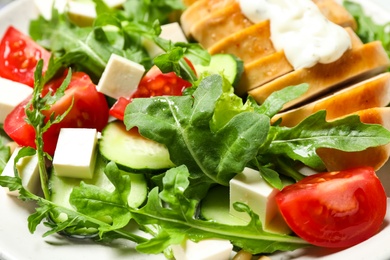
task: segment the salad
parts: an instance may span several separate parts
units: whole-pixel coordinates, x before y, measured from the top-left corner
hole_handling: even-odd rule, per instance
[[[201,204],[214,187],[227,186],[232,178],[247,167],[258,170],[269,185],[281,190],[284,177],[297,181],[303,177],[295,166],[306,165],[321,171],[324,166],[314,150],[325,147],[349,151],[358,151],[390,142],[388,131],[379,126],[362,124],[357,117],[348,117],[330,124],[325,119],[325,114],[321,112],[307,118],[296,129],[270,125],[270,118],[276,114],[286,102],[298,97],[308,89],[306,84],[294,86],[270,96],[261,106],[250,99],[244,101],[233,93],[234,80],[228,80],[229,75],[214,74],[208,65],[211,58],[198,44],[173,43],[159,37],[160,27],[156,20],[166,24],[167,15],[183,7],[178,1],[157,8],[138,1],[128,1],[121,10],[111,10],[101,1],[95,1],[98,15],[93,27],[78,27],[68,21],[67,16],[54,12],[50,21],[41,17],[31,22],[30,35],[35,41],[29,40],[14,28],[9,30],[6,36],[27,42],[29,47],[40,52],[42,61],[34,63],[26,71],[30,74],[16,74],[2,69],[3,77],[19,77],[11,79],[35,87],[32,96],[12,111],[12,124],[3,123],[4,137],[10,137],[26,148],[21,149],[17,156],[16,162],[26,156],[38,155],[43,196],[32,193],[24,187],[18,177],[0,176],[0,184],[12,190],[18,190],[20,199],[37,201],[38,207],[28,220],[31,233],[43,221],[48,227],[47,235],[59,233],[72,237],[81,237],[105,242],[121,238],[137,242],[137,251],[148,254],[164,253],[168,258],[173,257],[170,245],[177,245],[189,238],[194,241],[216,238],[230,240],[236,248],[255,254],[262,254],[308,246],[308,242],[294,235],[278,234],[265,231],[258,216],[248,205],[237,203],[236,208],[250,216],[251,221],[246,225],[235,225],[211,221],[202,215]],[[46,160],[51,160],[55,154],[55,144],[61,128],[73,127],[72,116],[77,118],[77,111],[84,111],[92,121],[84,120],[77,127],[97,129],[102,132],[94,173],[104,174],[115,189],[109,192],[86,180],[71,187],[70,203],[76,210],[65,206],[53,198],[66,186],[61,178],[56,179],[52,167],[47,167]],[[112,53],[119,55],[143,65],[147,71],[134,95],[115,100],[105,96],[94,88],[104,71]],[[163,145],[153,160],[161,162],[157,167],[135,165],[140,161],[130,162],[115,161],[123,151],[119,143],[114,145],[109,137],[119,135],[123,125],[127,131],[137,127],[133,137],[143,139],[138,133],[145,137],[146,147]],[[131,205],[129,198],[136,183],[133,176],[141,176],[140,184],[147,184],[147,200]],[[373,200],[375,210],[381,207],[369,233],[373,235],[382,223],[386,201]],[[165,51],[153,60],[145,51],[143,41],[147,37]],[[166,92],[166,87],[158,94],[143,93],[142,89],[151,90],[151,82],[169,83],[168,91],[180,89],[179,93]],[[379,198],[381,189],[371,169],[359,169],[359,174],[372,181],[370,190],[378,191]],[[130,232],[126,228],[131,220],[137,223],[146,236]],[[2,149],[5,162],[11,152],[3,140]],[[197,74],[197,64],[207,67],[205,74]],[[23,124],[23,128],[15,127],[16,131],[8,131],[6,126]],[[161,157],[165,147],[169,152],[169,160]],[[19,67],[27,65],[24,61],[12,63]],[[115,117],[115,121],[108,120],[108,113]],[[90,105],[78,101],[88,99]],[[353,130],[358,133],[354,136],[348,135]],[[306,150],[305,156],[296,152]],[[369,140],[362,144],[362,136]],[[51,51],[53,59],[44,47]],[[26,104],[34,108],[26,110]],[[309,141],[316,135],[316,141]],[[299,138],[304,141],[294,143]],[[341,141],[334,143],[335,137]],[[313,130],[313,124],[319,127]],[[86,86],[83,90],[76,88]]]

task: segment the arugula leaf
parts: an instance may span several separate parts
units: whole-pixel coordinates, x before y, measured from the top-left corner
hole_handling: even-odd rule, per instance
[[[51,125],[58,123],[65,117],[72,108],[73,104],[61,115],[54,115],[54,111],[47,120],[42,111],[49,110],[52,105],[63,96],[71,78],[71,69],[67,76],[58,89],[53,94],[50,90],[46,95],[42,97],[41,94],[44,87],[45,81],[42,76],[43,60],[39,60],[34,75],[34,88],[31,100],[27,104],[25,109],[26,117],[25,121],[34,128],[36,137],[35,138],[35,144],[37,149],[38,163],[41,185],[45,198],[50,198],[50,194],[48,186],[48,175],[46,167],[46,158],[51,159],[51,156],[43,151],[43,134],[49,129]]]
[[[160,22],[149,11],[158,10],[162,12],[177,10],[182,8],[181,1],[128,1],[125,5],[125,10],[114,10],[109,8],[100,0],[95,0],[97,16],[92,27],[78,27],[69,22],[65,14],[60,14],[54,9],[50,22],[40,17],[30,23],[30,34],[33,39],[50,50],[53,54],[53,64],[47,74],[52,77],[63,67],[72,67],[77,70],[85,71],[91,77],[93,81],[97,82],[103,72],[112,53],[119,55],[143,65],[147,71],[154,64],[145,49],[144,44],[145,38],[155,41],[166,53],[156,59],[155,63],[164,72],[174,72],[185,79],[195,81],[196,77],[189,65],[183,59],[184,55],[194,62],[199,62],[203,64],[209,61],[208,53],[199,44],[191,43],[178,43],[174,44],[157,36],[161,33]],[[135,9],[136,17],[129,10],[130,6],[139,6],[141,9]],[[141,17],[144,11],[148,13],[148,17]],[[160,9],[168,6],[167,10]]]
[[[309,85],[305,83],[306,84],[302,84],[295,86],[290,86],[285,88],[280,91],[276,91],[271,94],[261,105],[259,108],[256,108],[259,113],[266,115],[271,118],[279,112],[283,107],[286,103],[297,98],[301,96],[309,89]]]
[[[127,175],[121,175],[117,166],[113,163],[109,163],[106,168],[105,173],[115,187],[115,189],[112,193],[96,186],[83,183],[83,181],[79,187],[74,188],[70,196],[70,203],[75,206],[78,212],[103,221],[107,219],[112,223],[110,226],[103,226],[99,228],[100,236],[105,232],[119,229],[127,225],[131,219],[131,215],[128,209],[128,197],[130,190],[130,177]]]
[[[223,128],[230,120],[239,114],[245,112],[254,112],[254,104],[251,99],[244,103],[241,98],[234,94],[234,89],[227,79],[221,73],[221,77],[223,78],[222,90],[223,90],[222,94],[217,101],[215,107],[213,115],[210,123],[210,127],[212,131],[216,132]]]
[[[192,96],[182,96],[178,97],[170,96],[158,97],[143,99],[136,99],[127,107],[124,120],[127,129],[137,126],[141,135],[154,140],[167,146],[173,163],[177,165],[185,164],[190,170],[192,179],[196,179],[202,183],[219,183],[223,185],[228,185],[229,180],[238,172],[242,171],[246,164],[257,154],[257,150],[266,138],[269,127],[269,118],[253,111],[243,111],[235,115],[216,131],[211,131],[210,124],[218,101],[223,93],[224,79],[219,75],[212,75],[202,80]],[[229,103],[225,102],[219,105]]]
[[[54,62],[59,62],[66,67],[72,66],[77,70],[86,71],[94,81],[98,80],[103,72],[112,53],[122,56],[141,64],[147,68],[151,68],[151,62],[149,57],[143,47],[141,37],[138,33],[138,31],[132,32],[127,31],[123,21],[124,17],[121,17],[119,11],[111,13],[103,13],[99,14],[96,20],[96,25],[92,27],[77,27],[69,22],[65,14],[60,14],[54,10],[50,21],[45,20],[42,16],[30,22],[30,34],[33,39],[51,51],[54,57]],[[140,30],[145,30],[146,24],[137,23],[133,23],[132,28],[136,27]],[[153,25],[149,23],[147,27],[149,32],[153,31]],[[126,25],[129,26],[130,21],[126,21]]]
[[[357,29],[357,33],[364,43],[380,40],[381,41],[385,49],[390,57],[390,36],[389,32],[390,26],[390,22],[382,25],[376,23],[372,18],[372,17],[365,14],[364,10],[360,4],[350,1],[344,1],[343,4],[348,11],[354,17],[358,24]]]
[[[0,134],[0,174],[2,173],[11,155],[11,153],[10,149],[6,144],[5,146],[6,139],[2,136]]]
[[[167,73],[172,71],[183,78],[192,82],[198,80],[195,74],[188,64],[184,59],[184,57],[188,58],[192,63],[206,65],[210,63],[211,55],[197,43],[187,43],[181,42],[173,43],[169,40],[164,39],[159,37],[151,37],[154,41],[160,48],[166,52],[158,56],[154,59],[154,63],[158,66],[163,73]]]
[[[137,235],[120,228],[128,223],[129,217],[129,210],[116,210],[113,207],[112,211],[106,211],[107,215],[99,214],[109,207],[103,203],[110,202],[115,202],[126,208],[127,201],[124,197],[129,191],[130,187],[126,176],[120,178],[114,177],[118,174],[115,166],[109,164],[106,171],[117,190],[110,194],[106,193],[104,194],[94,188],[90,189],[87,187],[85,192],[88,196],[96,198],[101,197],[103,208],[95,212],[89,210],[98,204],[98,202],[86,204],[85,214],[77,211],[59,206],[46,199],[32,193],[27,190],[22,186],[22,182],[18,174],[14,177],[0,175],[0,186],[7,187],[12,191],[19,190],[19,199],[26,201],[32,201],[37,202],[36,211],[28,217],[28,227],[30,232],[34,233],[38,225],[44,221],[45,226],[51,228],[42,236],[47,236],[55,233],[62,232],[66,234],[85,236],[92,238],[96,237],[90,231],[84,232],[84,230],[98,230],[100,235],[96,239],[108,241],[119,238],[130,240],[136,243],[141,243],[148,240],[144,237]],[[79,206],[86,202],[79,197],[82,192],[79,187],[72,195],[75,204]],[[114,226],[106,221],[111,219],[114,224]],[[68,216],[64,219],[62,215]],[[105,218],[100,216],[110,216]],[[125,211],[126,215],[122,215]],[[23,157],[22,154],[18,157]]]
[[[316,153],[316,149],[321,148],[334,148],[340,150],[349,152],[356,151],[362,151],[369,147],[375,147],[389,143],[390,139],[390,132],[380,125],[366,124],[362,123],[358,115],[349,116],[338,120],[326,122],[326,111],[320,111],[304,119],[300,124],[292,128],[276,126],[271,126],[269,139],[273,139],[265,150],[261,150],[259,154],[276,155],[284,155],[294,160],[298,160],[315,169],[324,169],[323,163],[320,158]]]
[[[270,126],[270,118],[287,102],[303,93],[308,89],[306,84],[289,87],[274,93],[260,106],[255,103],[249,98],[245,104],[233,93],[231,85],[219,75],[212,75],[201,79],[194,91],[191,95],[179,97],[158,97],[147,99],[135,99],[127,108],[124,122],[128,129],[137,126],[142,135],[165,145],[169,150],[172,162],[176,165],[187,165],[191,174],[191,188],[199,193],[200,186],[205,183],[218,183],[222,185],[228,185],[229,180],[238,172],[242,171],[245,166],[251,166],[257,168],[268,182],[275,187],[280,187],[281,183],[276,174],[276,170],[297,180],[302,178],[301,174],[294,169],[294,162],[299,161],[308,166],[323,171],[324,165],[321,159],[316,153],[317,148],[333,148],[345,151],[361,151],[367,148],[387,144],[390,140],[390,132],[380,125],[370,125],[361,123],[358,116],[351,116],[338,120],[329,122],[325,121],[325,111],[321,111],[307,118],[298,125],[292,128],[276,126]],[[289,162],[290,166],[282,161]]]
[[[170,1],[164,0],[129,0],[124,3],[124,8],[126,16],[133,20],[137,21],[141,21],[152,22],[158,19],[161,23],[165,23],[169,22],[169,18],[174,11],[179,11],[184,10],[184,6],[181,0],[168,0]]]
[[[171,72],[172,71],[176,73],[178,75],[180,75],[180,68],[179,61],[184,57],[184,53],[182,48],[172,48],[170,52],[169,53],[165,53],[158,56],[154,59],[154,63],[158,66],[163,73]]]
[[[265,163],[261,164],[258,159],[259,158],[255,158],[255,159],[251,161],[249,165],[254,164],[253,168],[258,169],[259,172],[263,179],[273,187],[280,190],[283,188],[283,184],[279,174],[276,170],[272,169],[270,163],[273,160],[269,160]]]
[[[269,233],[263,230],[258,216],[251,211],[246,205],[237,203],[234,207],[238,210],[247,212],[251,216],[252,220],[247,226],[232,226],[194,218],[199,200],[188,198],[185,191],[189,188],[189,182],[187,178],[191,175],[185,166],[179,166],[168,171],[163,180],[164,186],[163,190],[159,193],[158,188],[154,188],[150,193],[147,204],[142,208],[133,213],[134,218],[141,226],[155,225],[159,225],[158,234],[150,240],[140,244],[135,248],[139,251],[148,254],[161,252],[169,245],[179,244],[186,238],[196,241],[209,238],[218,238],[230,240],[234,245],[254,254],[259,253],[269,253],[279,250],[290,250],[309,245],[298,237],[292,236]]]

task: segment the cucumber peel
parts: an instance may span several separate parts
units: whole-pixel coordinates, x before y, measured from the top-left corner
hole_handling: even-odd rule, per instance
[[[127,131],[124,125],[121,121],[112,121],[102,130],[102,137],[99,143],[100,152],[107,160],[115,162],[121,170],[137,173],[145,173],[162,172],[167,169],[174,167],[174,165],[170,160],[170,156],[167,148],[163,145],[139,135],[137,128],[133,128]]]
[[[244,71],[244,65],[242,60],[235,56],[231,54],[224,54],[215,54],[211,56],[210,62],[208,66],[204,66],[197,64],[195,67],[196,71],[199,75],[205,72],[218,73],[222,73],[225,77],[232,85],[232,86],[236,86],[239,82]]]

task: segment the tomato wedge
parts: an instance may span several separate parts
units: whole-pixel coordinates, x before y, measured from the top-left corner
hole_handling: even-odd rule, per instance
[[[182,95],[183,90],[191,86],[191,83],[185,80],[178,76],[173,72],[166,73],[162,73],[160,69],[156,66],[153,66],[145,75],[141,80],[136,91],[129,97],[123,97],[119,98],[115,104],[111,107],[110,111],[110,115],[118,119],[123,120],[126,107],[131,101],[134,98],[141,98],[148,97],[169,95],[170,96],[178,96]],[[192,64],[187,61],[190,65],[193,68]]]
[[[65,95],[52,106],[50,110],[45,111],[46,119],[53,113],[56,115],[62,114],[72,105],[72,98],[74,101],[72,108],[65,118],[60,123],[52,125],[43,135],[44,145],[44,151],[53,156],[58,138],[59,133],[61,128],[94,128],[101,131],[108,121],[108,105],[104,95],[98,92],[95,86],[87,74],[81,72],[77,72],[72,75],[71,81],[65,92]],[[35,132],[32,126],[28,125],[25,121],[26,116],[25,111],[26,106],[31,98],[29,97],[16,107],[6,118],[4,124],[4,131],[17,143],[22,146],[26,146],[35,147]],[[43,96],[50,90],[56,90],[61,84],[65,76],[48,83],[42,92]]]
[[[353,246],[369,238],[378,232],[381,226],[386,213],[387,199],[385,191],[373,168],[369,167],[362,167],[336,172],[320,173],[306,178],[292,185],[285,187],[281,192],[276,195],[276,201],[283,216],[289,226],[298,236],[315,245],[325,247],[336,247],[340,248]]]
[[[44,66],[43,71],[45,71],[50,58],[50,52],[45,49],[32,40],[32,39],[15,28],[10,26],[5,33],[0,43],[0,77],[6,78],[15,81],[25,84],[29,86],[33,87],[34,83],[34,73],[37,62],[42,58],[44,61]]]

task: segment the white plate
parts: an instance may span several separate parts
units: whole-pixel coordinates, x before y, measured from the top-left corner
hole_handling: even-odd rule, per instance
[[[41,236],[46,230],[44,226],[40,225],[34,234],[30,234],[27,227],[27,218],[33,210],[33,205],[21,202],[15,198],[7,196],[4,190],[0,188],[0,260],[70,260],[98,260],[127,259],[142,260],[165,259],[162,255],[154,256],[137,254],[132,243],[125,241],[118,241],[110,245],[101,245],[80,241],[73,241],[57,235],[44,238]],[[340,260],[351,259],[357,260],[370,259],[380,260],[390,259],[390,248],[388,244],[390,240],[390,213],[389,209],[381,231],[377,235],[358,245],[345,250],[326,250],[318,248],[299,250],[274,255],[270,258],[277,260],[294,259],[304,260],[313,259]],[[32,0],[18,0],[0,10],[0,37],[9,25],[13,25],[24,32],[28,31],[29,20],[37,16],[37,12]],[[354,0],[363,4],[369,14],[374,14],[376,21],[390,20],[390,5],[388,0]],[[388,164],[378,173],[386,189],[389,198],[390,196],[390,165]],[[390,210],[390,199],[388,199],[388,207]]]

